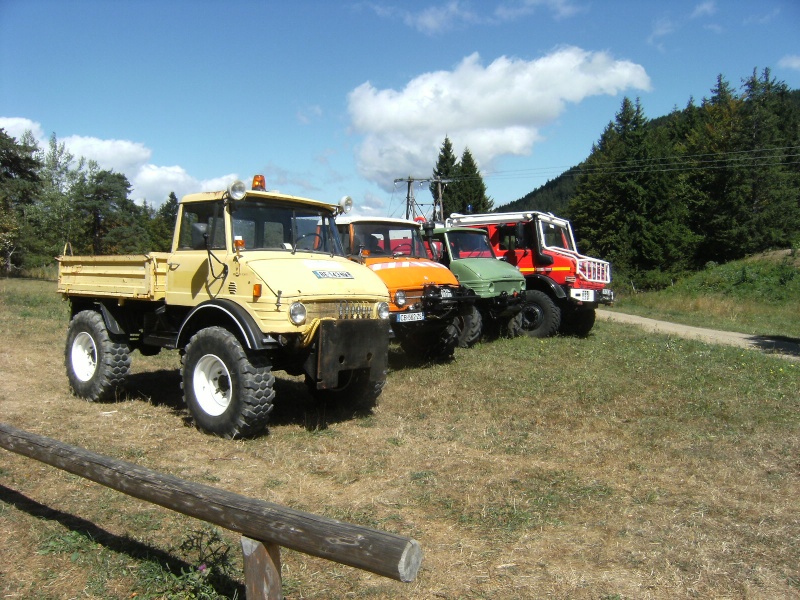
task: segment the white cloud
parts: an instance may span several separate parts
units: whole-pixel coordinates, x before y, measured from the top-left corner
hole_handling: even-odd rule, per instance
[[[73,135],[57,139],[59,144],[63,143],[68,152],[77,159],[81,157],[94,161],[103,169],[113,170],[126,176],[132,185],[131,199],[141,202],[146,200],[151,206],[158,207],[168,198],[171,191],[179,198],[188,193],[224,189],[229,183],[237,178],[236,173],[205,180],[200,180],[190,175],[182,166],[160,166],[149,163],[153,152],[142,143],[125,140],[106,140],[94,137]],[[0,128],[5,129],[8,134],[18,139],[27,130],[31,131],[38,144],[40,149],[47,150],[50,137],[45,135],[41,124],[26,118],[12,117],[0,117]]]
[[[676,31],[676,25],[668,18],[660,18],[654,24],[650,35],[647,39],[648,43],[661,51],[665,50],[661,42],[662,38],[672,34]]]
[[[44,139],[44,134],[40,124],[29,119],[14,117],[0,117],[0,128],[4,129],[7,135],[19,140],[26,131],[31,131],[36,141]]]
[[[556,19],[560,19],[573,16],[584,9],[571,0],[508,0],[495,9],[495,16],[501,20],[506,21],[515,19],[533,14],[538,8],[543,7],[550,10]]]
[[[403,90],[377,89],[367,82],[350,91],[348,102],[353,132],[365,135],[358,152],[358,168],[364,177],[389,190],[395,177],[428,175],[445,135],[450,138],[459,154],[467,145],[481,167],[487,168],[494,159],[503,155],[527,155],[541,138],[540,129],[556,120],[564,112],[567,103],[577,103],[593,95],[615,95],[629,88],[650,90],[650,81],[643,67],[630,61],[616,60],[604,52],[589,52],[576,47],[563,47],[537,60],[527,61],[503,56],[484,67],[477,52],[465,58],[453,70],[425,73],[410,81]]]
[[[59,139],[74,156],[94,160],[103,168],[126,174],[134,172],[149,162],[152,152],[141,143],[122,140],[105,140],[93,137],[75,136],[70,136]]]
[[[778,65],[779,67],[794,70],[800,70],[800,55],[785,55],[779,60]]]
[[[458,0],[449,0],[416,11],[390,6],[373,4],[369,7],[380,17],[390,19],[399,19],[407,26],[427,35],[433,36],[443,32],[455,30],[471,24],[494,24],[513,20],[534,14],[538,9],[543,8],[550,11],[555,19],[560,19],[570,17],[584,10],[572,0],[505,0],[490,13],[480,14],[472,9],[469,2]]]
[[[404,22],[408,25],[428,35],[433,35],[445,30],[449,30],[461,23],[475,22],[478,18],[458,0],[452,0],[443,5],[430,7],[418,13],[405,13]]]
[[[369,7],[380,17],[390,19],[399,19],[406,25],[427,35],[434,35],[457,28],[466,23],[479,22],[479,17],[469,9],[467,5],[459,0],[450,0],[443,4],[431,6],[417,12],[389,6],[373,4]]]
[[[710,16],[716,13],[716,2],[713,0],[709,0],[699,4],[695,6],[690,18],[697,18],[705,16]]]
[[[139,201],[146,200],[152,206],[160,206],[168,197],[171,191],[179,198],[186,194],[201,191],[209,191],[223,189],[232,181],[238,178],[234,174],[203,181],[198,180],[190,175],[181,166],[158,166],[150,164],[143,164],[137,168],[133,174],[125,173],[133,187],[131,197]]]

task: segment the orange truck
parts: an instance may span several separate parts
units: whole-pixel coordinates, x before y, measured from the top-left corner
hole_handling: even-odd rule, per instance
[[[420,224],[410,220],[389,218],[355,217],[339,217],[336,223],[345,253],[350,259],[366,265],[383,280],[389,291],[390,324],[395,337],[407,354],[426,360],[441,360],[451,357],[458,343],[464,318],[469,315],[476,297],[474,293],[462,286],[447,267],[429,258],[423,239]]]

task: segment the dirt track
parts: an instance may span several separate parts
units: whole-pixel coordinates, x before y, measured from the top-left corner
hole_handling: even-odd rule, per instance
[[[597,319],[607,320],[638,325],[649,331],[676,335],[682,337],[713,343],[729,345],[746,348],[755,348],[791,360],[800,361],[800,340],[792,338],[777,336],[761,336],[689,326],[606,310],[597,310]]]

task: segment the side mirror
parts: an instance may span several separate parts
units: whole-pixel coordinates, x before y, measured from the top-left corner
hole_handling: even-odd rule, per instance
[[[517,240],[517,247],[525,247],[524,241],[525,235],[525,224],[522,222],[517,222],[515,226],[515,236]]]

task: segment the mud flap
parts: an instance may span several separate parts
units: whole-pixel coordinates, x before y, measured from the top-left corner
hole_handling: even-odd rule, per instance
[[[389,325],[385,320],[322,320],[320,324],[314,350],[305,362],[304,370],[317,384],[317,389],[336,389],[339,385],[339,373],[358,370],[369,370],[369,381],[381,381],[385,379],[388,367]]]

